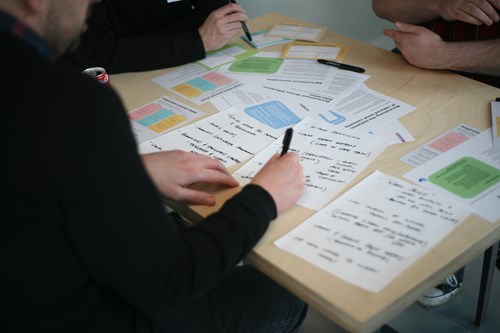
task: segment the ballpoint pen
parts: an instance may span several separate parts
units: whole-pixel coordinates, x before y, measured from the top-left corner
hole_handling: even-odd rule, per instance
[[[285,155],[288,151],[291,141],[293,133],[293,128],[288,128],[285,133],[283,140],[283,145],[280,157],[281,156]]]
[[[252,37],[245,22],[241,22],[242,29],[243,29],[246,36],[249,41],[252,41]],[[236,0],[230,0],[231,3],[237,4]]]
[[[363,73],[365,72],[365,69],[358,67],[342,63],[331,60],[321,59],[317,59],[318,62],[324,64],[336,67],[340,69],[354,71],[354,72]]]

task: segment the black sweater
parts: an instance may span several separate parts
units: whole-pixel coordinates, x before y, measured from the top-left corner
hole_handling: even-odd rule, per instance
[[[94,6],[93,13],[88,23],[89,29],[83,36],[80,46],[74,58],[75,65],[80,69],[97,66],[103,67],[110,73],[143,71],[176,66],[201,59],[205,57],[204,47],[198,29],[211,11],[228,3],[228,0],[182,0],[170,3],[165,0],[107,0]]]
[[[213,288],[228,271],[251,250],[276,215],[276,207],[270,195],[259,186],[249,185],[227,202],[220,211],[186,231],[179,231],[169,214],[165,213],[159,193],[150,180],[139,158],[127,115],[120,100],[111,88],[107,88],[90,79],[56,66],[19,40],[8,34],[0,33],[2,72],[5,83],[1,102],[4,128],[4,176],[4,217],[0,222],[0,332],[135,332],[147,327],[158,318],[172,316],[184,306]]]

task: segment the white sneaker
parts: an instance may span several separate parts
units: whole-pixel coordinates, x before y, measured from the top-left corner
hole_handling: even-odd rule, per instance
[[[455,275],[453,274],[445,279],[442,283],[425,293],[418,301],[422,305],[428,307],[433,307],[438,306],[447,302],[451,299],[457,294],[461,287],[461,283],[459,283]]]

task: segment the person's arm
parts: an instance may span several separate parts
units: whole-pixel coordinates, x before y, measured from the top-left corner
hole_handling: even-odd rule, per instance
[[[213,11],[207,18],[198,30],[199,33],[203,42],[204,47],[206,51],[211,51],[219,49],[223,46],[232,38],[240,34],[242,30],[241,26],[241,22],[245,22],[249,19],[244,13],[243,9],[240,5],[232,3]]]
[[[292,153],[271,159],[255,177],[254,182],[246,186],[237,194],[224,203],[221,209],[186,230],[180,230],[161,204],[161,197],[144,167],[144,161],[138,156],[137,147],[130,128],[130,122],[117,96],[104,87],[98,86],[92,91],[83,86],[72,91],[86,90],[87,94],[79,100],[78,107],[73,116],[69,117],[67,126],[62,126],[65,130],[65,173],[57,178],[64,189],[60,204],[64,211],[68,240],[85,269],[102,292],[109,290],[148,317],[163,317],[192,302],[201,295],[211,290],[252,248],[262,236],[277,213],[292,206],[303,192],[305,182],[298,155]],[[186,170],[182,172],[193,173],[197,170]],[[79,126],[70,126],[76,122]]]
[[[215,201],[214,197],[211,193],[189,188],[189,186],[200,182],[219,184],[233,187],[238,186],[238,182],[232,177],[222,163],[214,158],[205,155],[195,154],[178,150],[168,151],[155,153],[145,154],[141,156],[144,165],[155,185],[162,195],[173,200],[194,204],[214,205]]]
[[[74,55],[73,64],[81,70],[89,67],[98,66],[106,68],[108,73],[114,73],[144,71],[177,66],[204,58],[207,51],[214,50],[223,46],[233,37],[240,33],[241,27],[240,22],[248,19],[240,6],[221,1],[205,1],[196,1],[194,10],[183,7],[179,9],[175,7],[176,3],[162,5],[156,4],[153,10],[160,11],[157,16],[148,17],[151,4],[110,2],[103,2],[94,6],[94,10],[88,23],[88,29],[82,37],[80,45]],[[175,21],[170,23],[169,18]]]
[[[430,69],[443,69],[489,75],[494,76],[500,76],[500,39],[496,39],[477,41],[451,42],[445,42],[436,34],[426,28],[418,26],[397,22],[396,24],[397,30],[389,29],[383,32],[395,41],[396,46],[410,63],[418,67]]]
[[[372,0],[372,7],[376,15],[392,22],[399,21],[414,24],[420,24],[428,22],[441,17],[448,21],[453,21],[457,20],[477,25],[484,24],[490,25],[499,20],[498,10],[500,10],[500,0]]]
[[[179,22],[180,26],[188,27],[193,25],[193,28],[175,31],[176,27],[169,26],[170,30],[164,28],[151,32],[132,32],[128,26],[129,22],[123,22],[125,13],[119,12],[115,13],[117,8],[107,6],[116,6],[123,11],[128,11],[141,4],[130,5],[126,4],[115,4],[104,1],[93,7],[93,12],[88,22],[88,30],[82,35],[81,42],[73,57],[75,66],[82,70],[89,67],[99,66],[105,68],[109,74],[125,72],[143,71],[176,66],[184,63],[201,59],[205,56],[202,40],[195,28],[203,22],[202,17],[197,14]],[[129,15],[138,15],[134,18],[141,30],[148,30],[148,23],[144,13],[133,13]],[[129,31],[127,35],[124,31]]]

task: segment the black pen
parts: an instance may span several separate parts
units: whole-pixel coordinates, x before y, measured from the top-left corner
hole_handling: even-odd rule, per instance
[[[330,60],[321,59],[317,59],[318,62],[324,64],[336,67],[340,69],[354,71],[354,72],[363,73],[365,72],[365,69],[358,67]]]
[[[241,22],[242,29],[244,30],[246,36],[249,41],[252,41],[252,37],[245,22]],[[236,0],[231,0],[229,1],[235,4],[237,4]]]
[[[288,128],[285,133],[283,140],[283,145],[281,153],[280,157],[287,153],[290,145],[293,133],[293,128]]]

